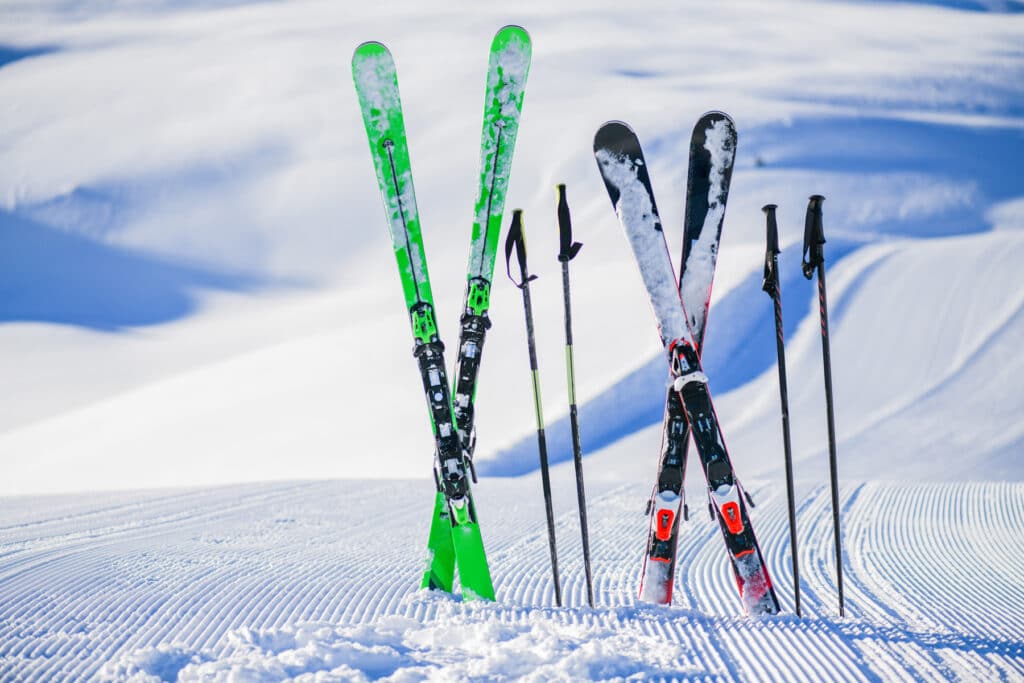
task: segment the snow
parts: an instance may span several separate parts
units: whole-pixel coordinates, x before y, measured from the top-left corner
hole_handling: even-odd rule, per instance
[[[432,490],[431,482],[294,482],[173,491],[10,499],[2,501],[3,653],[0,676],[6,680],[283,680],[472,680],[500,678],[534,680],[685,678],[752,679],[821,677],[860,680],[894,677],[1016,680],[1024,674],[1024,653],[1018,616],[1024,607],[1021,568],[1013,556],[991,552],[991,538],[1016,548],[1024,538],[1022,483],[918,484],[844,483],[847,618],[836,618],[828,488],[813,481],[799,485],[798,524],[804,618],[792,616],[785,496],[774,480],[747,481],[759,504],[753,513],[785,614],[757,619],[745,618],[715,523],[695,508],[681,535],[674,607],[647,606],[635,599],[645,518],[640,511],[651,484],[642,473],[615,482],[598,477],[589,482],[596,609],[587,608],[571,464],[553,469],[556,524],[565,608],[554,607],[539,476],[480,482],[477,498],[498,597],[497,603],[464,603],[450,596],[416,591],[421,565],[408,556],[424,548]],[[396,488],[408,497],[408,505],[396,504]]]
[[[923,1],[651,3],[642,12],[615,2],[483,6],[470,2],[371,4],[168,1],[7,1],[0,31],[0,454],[0,680],[262,680],[670,679],[1021,680],[1024,676],[1022,566],[1013,550],[1024,542],[1024,360],[1024,197],[1016,171],[1024,151],[1024,26],[1020,2]],[[566,406],[550,400],[546,422],[566,609],[554,608],[528,376],[522,365],[519,292],[497,280],[477,399],[480,484],[473,489],[499,601],[486,605],[416,591],[433,499],[431,439],[390,243],[347,61],[356,45],[376,38],[395,54],[441,335],[453,352],[480,167],[478,139],[487,50],[496,29],[511,22],[531,31],[534,55],[504,216],[521,207],[529,221],[540,379],[548,396],[566,396],[553,185],[566,182],[582,256],[573,261],[575,357],[598,607],[586,609]],[[711,108],[727,111],[737,122],[739,141],[702,361],[737,471],[758,505],[751,512],[784,614],[747,620],[693,461],[672,607],[645,605],[636,596],[664,401],[665,363],[643,287],[591,155],[592,134],[605,120],[626,119],[644,144],[670,254],[678,254],[689,133],[695,120]],[[823,193],[848,616],[837,619],[816,295],[798,271],[803,214],[809,193]],[[760,289],[765,203],[778,204],[804,619],[793,617],[771,301]]]

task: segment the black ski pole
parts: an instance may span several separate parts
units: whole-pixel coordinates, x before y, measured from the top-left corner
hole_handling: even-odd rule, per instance
[[[805,222],[802,271],[805,277],[810,280],[817,269],[817,278],[822,345],[829,448],[831,489],[839,608],[839,616],[844,616],[843,574],[840,523],[838,481],[830,350],[823,246],[825,242],[822,218],[822,203],[825,198],[820,195],[812,195],[809,199]]]
[[[562,273],[566,347],[566,358],[569,410],[578,503],[588,602],[590,607],[594,608],[594,602],[588,526],[578,414],[575,393],[574,362],[571,317],[569,263],[578,253],[583,244],[572,241],[572,226],[566,198],[566,189],[564,184],[558,184],[557,189],[557,213],[560,236],[560,250],[558,258],[561,263]]]
[[[512,223],[505,244],[505,252],[508,278],[522,291],[525,314],[529,359],[532,376],[532,382],[543,492],[545,501],[548,533],[556,603],[560,607],[562,606],[561,589],[558,568],[553,508],[540,388],[538,367],[535,344],[532,308],[529,289],[529,283],[537,277],[528,273],[525,237],[522,227],[522,210],[516,209],[513,213]],[[513,249],[515,251],[520,271],[520,281],[511,274],[511,261]]]
[[[776,216],[776,205],[768,204],[763,207],[766,217],[766,249],[763,288],[773,299],[775,324],[784,452],[790,531],[795,610],[796,616],[801,617],[799,570],[796,524],[794,483],[789,418],[788,394],[785,359],[781,295],[778,273],[778,255],[780,251],[778,243],[778,232]]]

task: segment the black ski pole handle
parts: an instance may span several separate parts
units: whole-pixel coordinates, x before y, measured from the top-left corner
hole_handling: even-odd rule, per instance
[[[805,277],[811,279],[817,266],[824,262],[823,246],[826,241],[823,233],[822,210],[822,203],[826,197],[817,194],[810,196],[805,221],[802,270]]]
[[[528,274],[525,238],[522,226],[522,209],[514,209],[512,221],[505,243],[506,269],[508,277],[517,287],[521,289],[538,276]],[[512,253],[514,249],[518,262],[521,275],[519,281],[512,275],[511,270]]]
[[[778,238],[778,229],[776,215],[777,204],[768,204],[761,208],[766,215],[766,247],[762,290],[773,296],[778,288],[779,280],[777,270],[777,256],[780,252]]]
[[[556,189],[558,198],[557,211],[560,235],[560,251],[557,259],[562,262],[567,262],[571,260],[576,256],[583,245],[580,243],[572,241],[572,231],[571,220],[566,198],[566,188],[565,184],[558,184]]]

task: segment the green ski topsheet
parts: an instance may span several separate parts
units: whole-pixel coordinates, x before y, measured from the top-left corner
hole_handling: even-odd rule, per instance
[[[481,159],[479,193],[475,206],[467,279],[481,278],[489,283],[492,279],[499,239],[510,170],[518,129],[526,83],[532,55],[532,43],[526,30],[518,26],[506,26],[497,33],[492,41],[487,76],[481,144]],[[474,298],[467,290],[467,307],[473,308],[476,314],[481,314],[489,308],[489,297],[485,294],[482,300]]]
[[[386,47],[379,42],[367,42],[358,47],[353,57],[352,69],[377,177],[382,194],[407,307],[411,308],[418,303],[433,304],[419,220],[394,61]],[[437,334],[435,321],[423,321],[414,326],[414,335],[424,343]]]

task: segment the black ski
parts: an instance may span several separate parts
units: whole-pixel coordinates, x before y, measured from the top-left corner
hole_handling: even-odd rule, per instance
[[[678,393],[707,481],[714,514],[719,522],[745,610],[752,614],[773,614],[779,612],[779,605],[759,546],[751,524],[747,508],[749,501],[734,473],[700,363],[696,340],[680,298],[678,284],[668,251],[641,149],[635,133],[623,122],[608,122],[595,135],[594,154],[613,205],[631,245],[653,308],[671,372],[674,391]]]
[[[695,125],[691,138],[679,290],[690,328],[693,332],[698,355],[702,348],[725,210],[737,143],[735,124],[729,116],[714,110],[702,116]],[[685,468],[690,435],[683,408],[677,393],[670,388],[667,392],[661,451],[655,486],[646,508],[651,520],[638,597],[648,602],[671,604],[680,516],[688,520],[688,507],[685,500]]]

